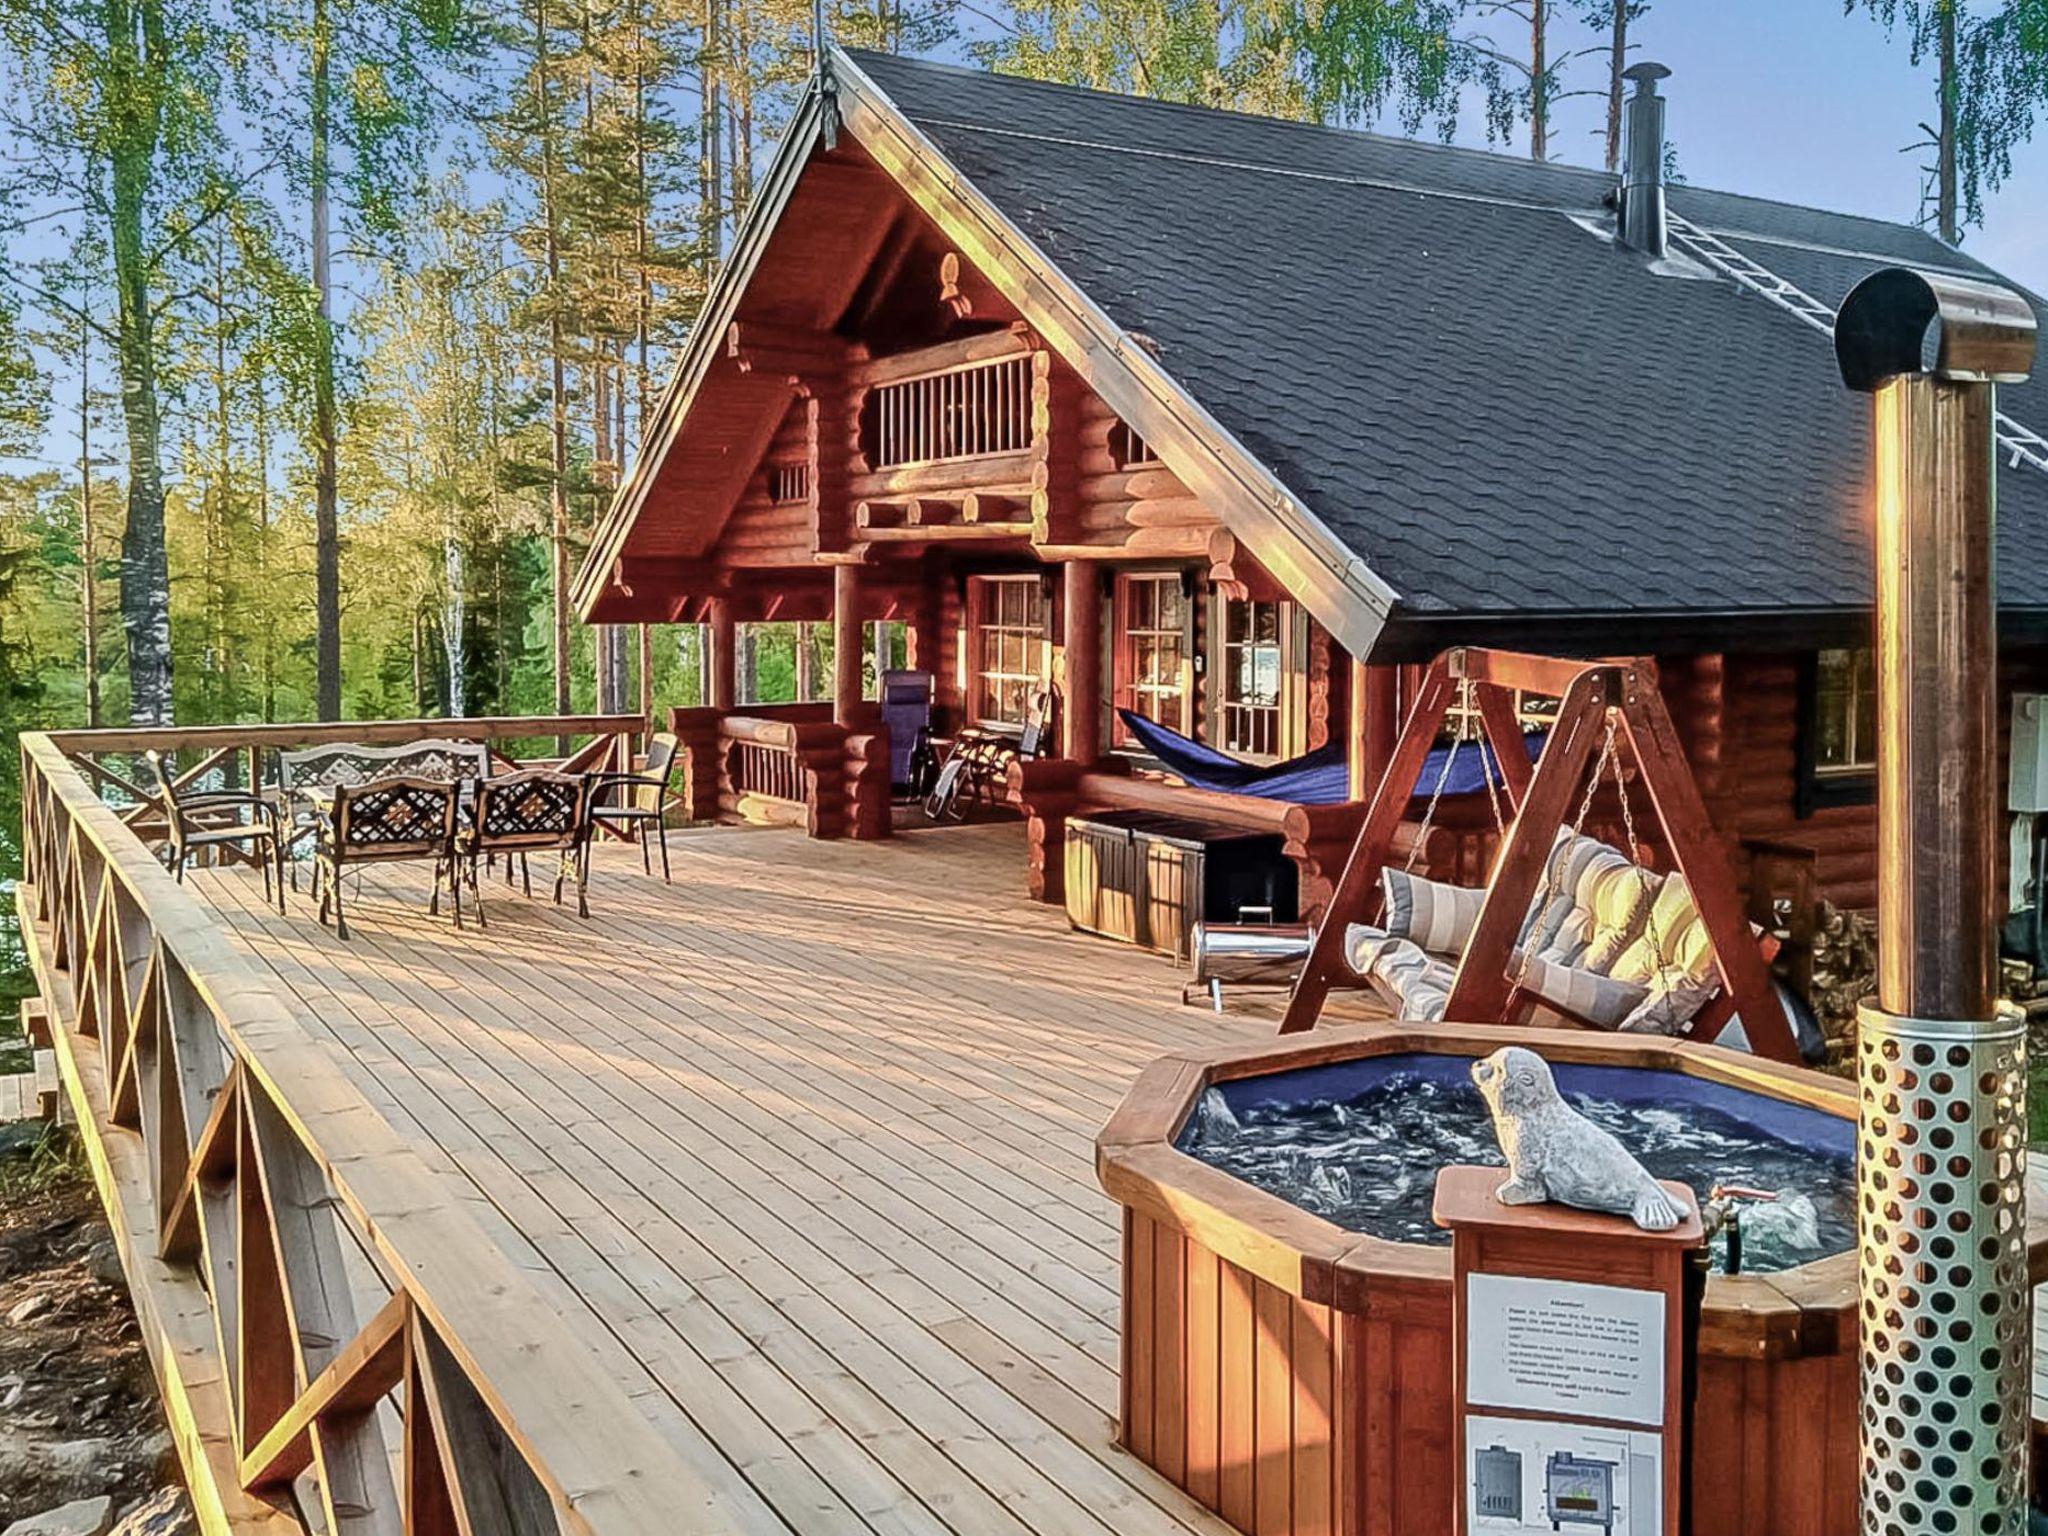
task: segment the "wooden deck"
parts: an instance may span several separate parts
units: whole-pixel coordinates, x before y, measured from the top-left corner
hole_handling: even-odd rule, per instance
[[[198,871],[190,878],[252,959],[272,972],[351,1077],[435,1168],[682,1455],[728,1493],[752,1532],[1157,1535],[1226,1529],[1112,1443],[1119,1351],[1118,1220],[1092,1176],[1092,1136],[1140,1067],[1162,1050],[1268,1033],[1273,1026],[1177,1006],[1180,973],[1161,958],[1069,934],[1061,914],[1020,895],[1021,830],[1013,825],[919,830],[885,844],[822,843],[782,830],[708,829],[673,837],[674,886],[643,876],[634,850],[600,849],[590,918],[489,885],[486,932],[425,914],[425,872],[389,865],[364,871],[347,944],[318,926],[303,889],[280,918],[252,871]]]

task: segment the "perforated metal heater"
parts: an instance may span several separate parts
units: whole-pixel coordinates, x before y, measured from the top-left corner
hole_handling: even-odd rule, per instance
[[[1994,384],[2026,377],[2034,351],[2034,314],[2017,295],[1995,286],[1893,268],[1871,275],[1848,296],[1835,322],[1836,353],[1847,385],[1873,394],[1879,705],[1879,987],[1859,1018],[1859,1268],[1861,1315],[1861,1523],[1866,1536],[2021,1536],[2025,1529],[2030,1338],[2024,1226],[2024,1043],[2020,1022],[1997,1013],[1995,876],[1999,823],[1997,765]]]

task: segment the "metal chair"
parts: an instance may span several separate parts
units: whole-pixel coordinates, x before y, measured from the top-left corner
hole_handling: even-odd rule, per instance
[[[459,783],[407,776],[382,778],[359,784],[337,786],[315,806],[315,894],[320,898],[319,919],[326,923],[331,903],[337,938],[348,939],[340,878],[348,867],[429,857],[435,861],[433,892],[428,911],[438,914],[441,883],[447,877],[460,922],[460,889],[454,871],[454,838],[459,799]]]
[[[970,804],[1000,801],[1007,789],[1008,770],[1013,763],[1043,756],[1052,742],[1057,692],[1048,685],[1033,693],[1018,737],[972,729],[961,731],[922,804],[928,820],[964,820]]]
[[[492,761],[485,742],[428,738],[389,747],[366,746],[354,743],[331,743],[277,752],[277,780],[282,848],[281,859],[289,870],[293,890],[297,890],[297,868],[293,850],[315,834],[318,817],[304,798],[307,790],[328,790],[397,776],[458,782],[488,778]]]
[[[152,748],[144,753],[166,819],[167,833],[164,858],[176,881],[181,883],[194,848],[246,846],[253,857],[259,855],[264,877],[266,903],[273,899],[272,868],[277,865],[275,896],[281,914],[284,909],[282,842],[275,803],[256,791],[219,790],[193,791],[181,788],[165,764],[162,753]]]
[[[559,904],[565,879],[576,879],[579,916],[587,918],[587,844],[591,829],[589,776],[536,769],[480,781],[469,819],[455,831],[456,878],[467,878],[479,926],[487,926],[476,870],[484,855],[506,854],[508,880],[513,855],[517,856],[526,896],[532,896],[527,857],[531,852],[554,850],[558,855],[553,898]],[[460,925],[459,894],[455,914]]]
[[[678,756],[679,744],[676,734],[664,732],[651,736],[643,765],[637,773],[602,772],[589,775],[590,793],[589,815],[594,829],[601,827],[617,830],[634,826],[643,853],[643,870],[652,873],[646,830],[651,826],[660,850],[664,881],[670,884],[670,867],[665,833],[666,813],[671,800],[670,782]],[[620,795],[618,803],[605,803],[608,792]]]

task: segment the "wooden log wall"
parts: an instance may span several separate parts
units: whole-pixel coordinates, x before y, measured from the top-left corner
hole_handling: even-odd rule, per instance
[[[1162,558],[1173,559],[1206,556],[1210,534],[1221,528],[1220,520],[1197,499],[1171,470],[1161,465],[1127,465],[1120,463],[1111,441],[1119,429],[1117,416],[1075,375],[1061,367],[1055,379],[1075,400],[1078,441],[1077,477],[1070,507],[1055,505],[1046,541],[1053,545],[1103,548],[1132,559]]]
[[[1767,839],[1808,846],[1816,852],[1819,893],[1841,908],[1867,910],[1877,905],[1878,872],[1874,804],[1817,808],[1803,819],[1797,813],[1801,657],[1798,653],[1732,654],[1659,659],[1660,682],[1714,824],[1729,844],[1739,880],[1748,876],[1740,844],[1744,838]],[[2009,744],[2011,692],[2048,690],[2048,650],[2015,647],[2002,654],[1998,782],[2004,785]],[[2001,844],[2001,893],[2005,850]]]
[[[809,564],[812,552],[813,529],[818,517],[820,478],[811,465],[812,447],[820,427],[818,399],[800,394],[792,401],[761,462],[750,477],[709,557],[717,565],[734,568]],[[803,466],[808,480],[806,495],[800,500],[777,503],[772,492],[776,468]],[[836,477],[843,488],[843,474]]]

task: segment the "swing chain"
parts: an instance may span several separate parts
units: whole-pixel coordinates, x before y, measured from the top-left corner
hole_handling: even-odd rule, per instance
[[[1462,735],[1454,734],[1435,782],[1421,822],[1411,844],[1403,870],[1404,874],[1412,872],[1428,839],[1438,807],[1462,742]],[[1471,679],[1463,678],[1460,684],[1460,714],[1468,714],[1471,706]]]
[[[1664,954],[1655,914],[1656,899],[1654,895],[1645,917],[1645,936],[1650,944],[1654,971],[1655,991],[1665,991],[1669,965]],[[1638,843],[1630,798],[1617,756],[1613,761],[1613,774],[1623,820],[1627,850],[1631,863],[1636,863]],[[1610,745],[1613,739],[1614,727],[1611,718],[1608,726]]]

